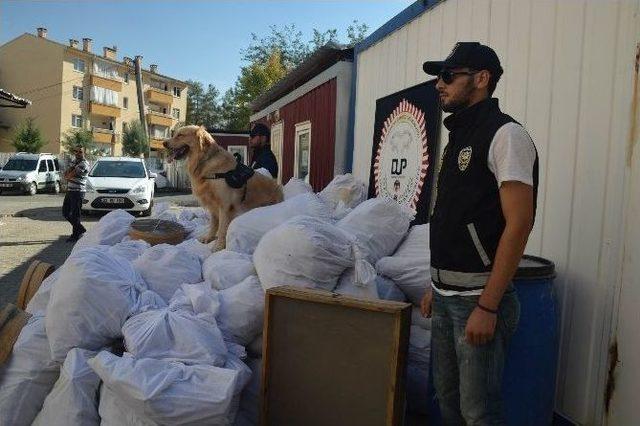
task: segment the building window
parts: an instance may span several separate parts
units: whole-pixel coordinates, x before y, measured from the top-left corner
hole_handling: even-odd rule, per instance
[[[180,119],[180,110],[176,108],[173,108],[172,114],[175,119]]]
[[[73,98],[77,100],[83,100],[83,88],[79,86],[73,86]]]
[[[309,182],[310,167],[311,131],[311,121],[295,124],[295,154],[294,173],[294,177],[304,180]]]
[[[85,71],[85,61],[79,58],[74,58],[73,62],[74,66],[74,70],[80,72],[84,73]]]
[[[83,123],[83,119],[81,115],[74,115],[76,114],[72,115],[72,126],[74,127],[81,128]]]
[[[181,95],[181,89],[178,87],[173,87],[173,95],[177,97],[180,97]]]
[[[129,73],[125,72],[123,75],[123,81],[128,84],[129,82]]]
[[[128,109],[128,97],[123,97],[123,103],[122,107],[125,109]]]

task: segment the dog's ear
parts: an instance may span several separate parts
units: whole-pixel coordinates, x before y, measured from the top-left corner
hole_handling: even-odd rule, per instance
[[[200,126],[197,130],[196,132],[196,136],[198,140],[200,145],[200,149],[204,151],[205,150],[209,148],[214,142],[213,137],[207,132],[205,127],[204,126]]]

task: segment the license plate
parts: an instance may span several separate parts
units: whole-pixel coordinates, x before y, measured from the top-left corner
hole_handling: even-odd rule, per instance
[[[102,201],[106,204],[115,204],[124,203],[124,198],[118,197],[115,197],[111,198],[103,198]]]
[[[13,185],[9,183],[0,183],[0,187],[12,187]]]

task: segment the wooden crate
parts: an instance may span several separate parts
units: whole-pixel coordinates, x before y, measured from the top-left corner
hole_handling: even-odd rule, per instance
[[[403,420],[405,365],[408,345],[411,309],[411,304],[383,301],[357,299],[329,292],[285,286],[269,289],[266,294],[264,331],[261,424],[272,426],[350,426],[401,425]]]

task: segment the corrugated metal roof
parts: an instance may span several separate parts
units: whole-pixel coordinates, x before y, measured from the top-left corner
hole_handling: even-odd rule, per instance
[[[268,91],[254,100],[250,105],[252,112],[256,112],[261,110],[270,104],[308,81],[312,78],[339,61],[347,61],[351,62],[353,59],[353,48],[345,48],[334,43],[330,42],[317,50],[297,67],[291,71]]]

